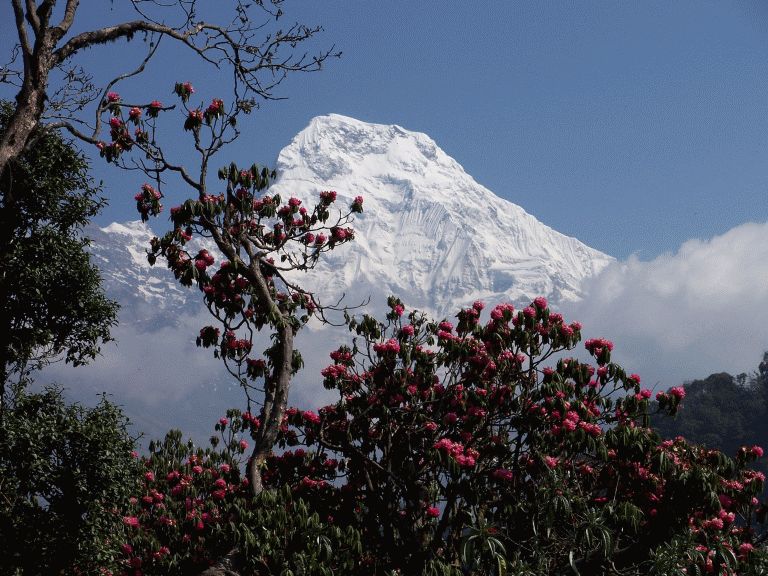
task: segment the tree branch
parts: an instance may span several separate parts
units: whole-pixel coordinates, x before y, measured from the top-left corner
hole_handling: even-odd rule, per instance
[[[12,4],[15,17],[15,22],[23,55],[24,66],[26,71],[29,65],[28,59],[32,52],[24,21],[25,21],[24,11],[20,0],[12,0]]]
[[[158,33],[169,36],[183,43],[191,48],[201,56],[210,61],[201,49],[197,48],[189,39],[203,30],[204,25],[200,24],[182,34],[170,27],[143,20],[137,20],[79,34],[70,39],[60,48],[54,52],[54,59],[58,62],[62,62],[69,58],[81,49],[114,41],[123,38],[129,38],[138,32]]]
[[[33,30],[34,30],[35,34],[39,34],[40,30],[40,22],[37,16],[36,12],[36,8],[34,0],[26,0],[26,18]]]
[[[60,32],[60,38],[69,30],[73,22],[79,4],[79,0],[67,0],[67,2],[64,15],[61,21],[56,27]]]

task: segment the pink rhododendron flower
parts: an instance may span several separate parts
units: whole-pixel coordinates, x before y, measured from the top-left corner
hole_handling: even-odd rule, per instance
[[[686,394],[685,389],[682,387],[674,387],[669,390],[669,394],[679,400],[683,400],[685,398]]]
[[[555,468],[558,464],[558,457],[546,456],[544,459],[546,465],[550,468]]]
[[[499,468],[494,470],[492,474],[493,478],[504,481],[511,481],[513,478],[513,473],[509,470],[503,468]]]
[[[534,318],[536,315],[536,310],[532,307],[528,306],[523,309],[523,315],[526,317],[530,318]]]

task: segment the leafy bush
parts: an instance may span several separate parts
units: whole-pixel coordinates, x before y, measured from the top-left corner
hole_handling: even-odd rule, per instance
[[[122,529],[117,509],[125,505],[136,484],[137,472],[136,460],[131,454],[135,444],[126,431],[127,421],[118,407],[104,399],[94,408],[65,404],[60,390],[50,388],[38,394],[21,394],[5,410],[0,421],[0,552],[4,573],[34,574],[91,573],[115,560],[115,541]]]
[[[744,447],[731,459],[721,453],[680,440],[664,440],[648,427],[651,392],[640,387],[640,377],[611,362],[612,342],[599,338],[585,341],[595,365],[553,356],[573,348],[580,340],[581,325],[567,323],[540,298],[519,312],[510,305],[496,306],[485,324],[480,323],[482,303],[458,313],[458,326],[433,322],[417,311],[406,315],[401,301],[392,298],[386,323],[366,316],[348,321],[356,335],[351,345],[332,352],[333,364],[323,371],[325,386],[340,392],[337,403],[315,410],[287,409],[277,438],[281,451],[269,454],[260,475],[267,490],[253,500],[240,473],[240,460],[247,449],[244,433],[257,438],[263,422],[252,414],[232,411],[218,423],[213,448],[203,451],[181,443],[177,432],[151,448],[144,488],[127,515],[124,567],[140,567],[146,573],[183,573],[216,562],[244,574],[444,575],[487,574],[758,574],[767,564],[756,529],[768,512],[757,500],[765,478],[748,464],[763,455],[760,446]],[[655,396],[658,411],[676,413],[686,391],[675,388]]]

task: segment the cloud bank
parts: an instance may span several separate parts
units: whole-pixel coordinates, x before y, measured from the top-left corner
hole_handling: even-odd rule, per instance
[[[616,343],[613,359],[631,371],[640,373],[645,384],[664,388],[717,372],[741,373],[755,370],[768,346],[768,223],[746,223],[710,240],[689,240],[675,253],[662,255],[650,261],[642,261],[635,257],[611,265],[585,284],[585,300],[565,307],[568,317],[583,322],[585,337],[605,336]]]

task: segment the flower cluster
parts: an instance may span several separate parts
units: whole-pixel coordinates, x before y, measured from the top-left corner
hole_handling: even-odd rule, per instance
[[[146,183],[142,185],[141,190],[134,198],[136,201],[137,209],[141,217],[142,221],[146,222],[150,216],[156,216],[163,210],[163,206],[160,201],[163,195],[160,192],[149,184]]]

